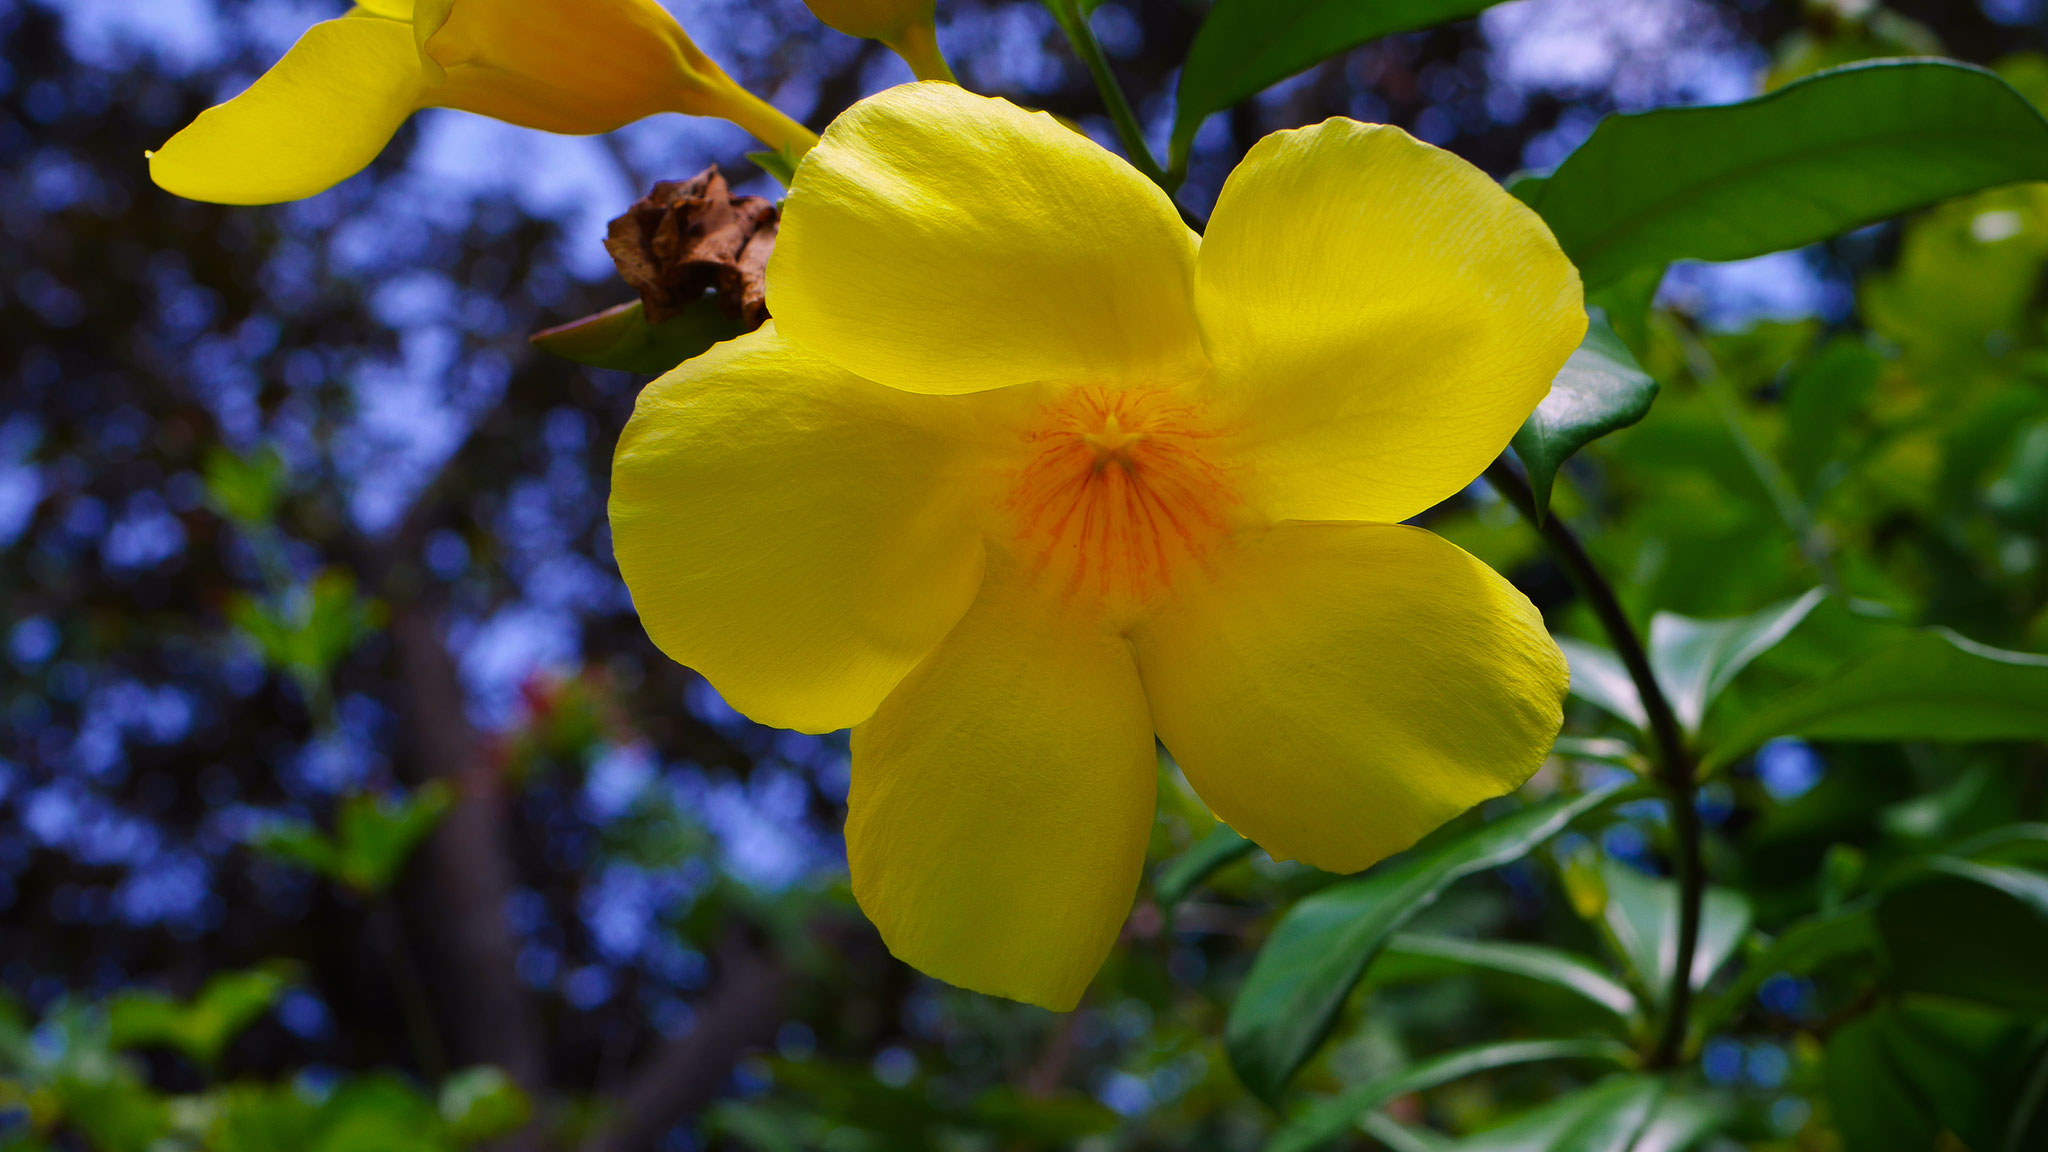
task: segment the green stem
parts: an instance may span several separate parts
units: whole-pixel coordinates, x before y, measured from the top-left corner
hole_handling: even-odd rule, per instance
[[[1171,195],[1172,186],[1152,154],[1130,103],[1114,74],[1085,14],[1078,9],[1074,0],[1054,0],[1054,13],[1077,55],[1089,70],[1131,162],[1143,174]]]
[[[959,83],[937,44],[934,26],[928,21],[908,27],[899,39],[883,41],[887,46],[898,54],[909,66],[917,79]]]
[[[1683,1056],[1692,996],[1691,970],[1697,949],[1701,910],[1705,890],[1701,828],[1694,800],[1694,762],[1676,715],[1654,675],[1641,639],[1610,585],[1561,516],[1538,516],[1532,490],[1519,468],[1502,457],[1486,468],[1486,478],[1537,531],[1604,628],[1641,698],[1656,751],[1655,776],[1670,808],[1680,899],[1677,947],[1666,1002],[1666,1013],[1646,1062],[1652,1067],[1673,1067]]]

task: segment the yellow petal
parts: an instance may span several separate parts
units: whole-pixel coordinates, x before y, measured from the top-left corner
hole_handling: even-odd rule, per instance
[[[1129,646],[1095,615],[1033,586],[1001,551],[991,549],[988,581],[958,626],[855,733],[846,841],[855,896],[895,956],[948,983],[1064,1011],[1073,1008],[1114,943],[1134,900],[1152,820],[1157,771],[1152,730]]]
[[[1542,220],[1471,164],[1393,128],[1334,119],[1312,127],[1276,133],[1257,143],[1227,180],[1200,250],[1196,295],[1206,348],[1217,367],[1222,401],[1242,414],[1254,490],[1248,497],[1274,518],[1400,521],[1468,485],[1508,443],[1581,339],[1586,325],[1579,278]]]
[[[1221,819],[1280,859],[1298,859],[1325,870],[1352,873],[1398,851],[1468,807],[1518,788],[1544,759],[1560,727],[1567,666],[1531,602],[1498,574],[1436,535],[1407,526],[1293,522],[1245,536],[1234,551],[1217,556],[1206,578],[1191,580],[1132,636],[1158,733],[1197,791]]]
[[[861,721],[958,620],[975,594],[984,561],[975,510],[989,505],[985,479],[970,465],[966,438],[990,405],[969,399],[916,396],[862,381],[779,339],[772,324],[683,364],[643,389],[616,451],[610,509],[614,553],[645,628],[664,653],[704,675],[739,711],[762,723],[814,732],[835,730]]]
[[[894,88],[862,101],[837,118],[797,172],[768,274],[768,303],[789,338],[876,382],[916,391],[957,394],[1032,381],[1157,385],[1187,379],[1200,361],[1190,296],[1195,242],[1166,196],[1123,161],[1049,117],[935,81]]]
[[[420,67],[410,27],[395,21],[356,15],[314,25],[279,62],[236,98],[207,110],[150,157],[151,178],[167,191],[191,199],[233,204],[275,203],[311,196],[354,174],[373,160],[417,104],[421,93]]]
[[[413,0],[356,0],[355,8],[351,11],[351,15],[360,13],[410,23],[413,18]]]
[[[668,11],[653,0],[435,0],[416,15],[427,56],[446,70],[445,81],[433,91],[433,103],[565,135],[602,133],[665,110],[728,117],[774,144],[792,128],[808,142],[809,134],[744,91],[699,50]],[[782,122],[767,129],[754,122],[767,115]]]

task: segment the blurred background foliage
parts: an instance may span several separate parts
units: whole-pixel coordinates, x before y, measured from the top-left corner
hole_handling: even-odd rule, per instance
[[[551,138],[449,113],[418,116],[367,173],[309,202],[225,210],[154,190],[140,158],[203,107],[240,87],[331,6],[282,0],[0,0],[0,849],[0,1148],[27,1150],[904,1149],[1382,1147],[1892,1149],[2048,1148],[2048,757],[2039,743],[1772,742],[1733,758],[1700,793],[1710,880],[1692,1060],[1673,1078],[1628,1072],[1670,954],[1667,817],[1621,785],[1640,760],[1625,723],[1578,701],[1559,754],[1526,793],[1443,833],[1440,872],[1355,990],[1342,980],[1305,1066],[1252,1094],[1225,1054],[1226,1022],[1277,919],[1298,901],[1355,899],[1358,891],[1236,843],[1165,764],[1150,882],[1084,1008],[1065,1017],[944,987],[890,960],[849,900],[838,833],[849,770],[845,741],[756,728],[647,643],[610,561],[603,509],[611,447],[643,378],[540,357],[525,335],[626,299],[600,245],[603,224],[649,184],[720,162],[744,191],[774,194],[730,126],[666,117],[599,139]],[[1662,389],[1649,416],[1565,464],[1552,511],[1579,528],[1637,622],[1750,616],[1789,635],[1732,682],[1706,721],[1767,706],[1842,652],[1830,638],[1873,614],[2025,653],[2048,648],[2048,184],[1989,190],[1806,249],[1728,265],[1677,264],[1615,328]],[[1931,51],[1992,66],[2037,104],[2048,104],[2048,16],[2039,0],[1522,0],[1440,28],[1371,41],[1206,121],[1192,138],[1183,201],[1198,213],[1258,135],[1335,114],[1396,123],[1503,176],[1557,164],[1610,111],[1740,99],[1839,63]],[[815,129],[859,96],[909,77],[892,55],[820,27],[796,0],[681,0],[676,13],[715,59]],[[939,39],[970,86],[1058,112],[1112,143],[1094,86],[1037,0],[942,0]],[[1180,0],[1103,0],[1091,21],[1161,155],[1173,130],[1173,85],[1206,5]],[[1518,580],[1564,635],[1601,639],[1582,601],[1509,504],[1479,484],[1426,522]],[[1494,870],[1453,860],[1472,835],[1591,795],[1586,815]]]

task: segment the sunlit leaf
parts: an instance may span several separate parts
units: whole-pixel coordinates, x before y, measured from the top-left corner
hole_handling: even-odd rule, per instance
[[[1609,860],[1602,871],[1607,900],[1603,914],[1608,928],[1632,969],[1660,998],[1666,995],[1677,956],[1679,919],[1679,885],[1674,881],[1648,876],[1629,866]],[[1695,988],[1704,986],[1741,944],[1752,922],[1749,902],[1740,892],[1712,886],[1705,891],[1690,978]]]
[[[1676,108],[1610,116],[1548,179],[1525,186],[1528,200],[1548,222],[1592,289],[1644,267],[1685,259],[1734,260],[1802,246],[1960,194],[2018,181],[2048,179],[2048,124],[2017,92],[1989,71],[1949,61],[1911,60],[1859,64],[1816,74],[1754,100],[1725,106]]]
[[[1459,878],[1517,860],[1580,817],[1616,796],[1618,785],[1538,803],[1492,822],[1447,834],[1383,863],[1360,877],[1335,884],[1300,901],[1283,916],[1258,954],[1231,1010],[1225,1030],[1226,1049],[1242,1081],[1261,1097],[1272,1100],[1328,1035],[1346,998],[1385,943],[1410,919]]]
[[[1620,659],[1608,649],[1569,637],[1560,636],[1555,639],[1567,659],[1570,672],[1570,692],[1642,731],[1648,728],[1647,714],[1633,680]]]
[[[1593,309],[1585,339],[1560,372],[1547,395],[1515,435],[1511,444],[1527,471],[1539,515],[1547,511],[1557,471],[1566,459],[1595,439],[1639,421],[1648,411],[1657,391],[1657,382],[1643,371],[1601,311]]]
[[[1684,729],[1696,733],[1707,708],[1737,673],[1788,635],[1826,595],[1823,589],[1814,589],[1802,596],[1742,618],[1702,620],[1661,612],[1651,622],[1648,653],[1652,670]]]

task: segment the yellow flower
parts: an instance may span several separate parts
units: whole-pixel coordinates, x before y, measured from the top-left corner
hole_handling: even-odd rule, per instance
[[[1529,601],[1455,545],[1399,522],[1458,492],[1503,448],[1580,340],[1586,323],[1578,276],[1540,220],[1471,165],[1389,127],[1338,120],[1265,138],[1226,182],[1205,239],[1190,233],[1165,195],[1117,158],[1051,119],[943,84],[922,82],[865,99],[837,120],[798,171],[767,277],[772,323],[681,366],[646,388],[617,448],[610,511],[616,556],[650,636],[757,722],[815,732],[854,727],[847,841],[854,893],[896,956],[953,984],[1062,1009],[1073,1006],[1117,937],[1139,882],[1154,806],[1156,733],[1216,815],[1275,855],[1341,873],[1366,868],[1479,801],[1516,789],[1539,765],[1559,728],[1567,667]]]
[[[205,111],[150,157],[151,177],[164,189],[192,199],[238,204],[274,203],[314,195],[360,170],[379,153],[406,118],[422,107],[450,107],[560,134],[599,134],[664,110],[727,118],[794,158],[816,141],[813,134],[735,83],[701,52],[655,0],[366,0],[342,17],[314,25],[275,66],[238,97]]]

